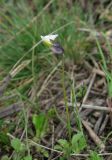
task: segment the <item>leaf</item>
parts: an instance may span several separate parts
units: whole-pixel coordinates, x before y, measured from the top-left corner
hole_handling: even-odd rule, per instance
[[[49,153],[48,150],[47,150],[43,148],[38,146],[36,149],[38,153],[41,153],[44,157],[48,158],[49,157]]]
[[[86,148],[87,145],[86,142],[85,138],[82,132],[81,132],[77,133],[77,134],[73,136],[72,141],[72,151],[76,153],[81,153],[79,152]]]
[[[0,159],[3,160],[9,160],[8,156],[4,156]]]
[[[4,122],[1,118],[0,120],[0,127],[2,127],[4,123]]]
[[[11,142],[11,145],[16,152],[20,152],[25,150],[25,146],[24,145],[18,138],[14,138]]]
[[[109,97],[112,97],[112,78],[109,82],[108,80],[108,87]]]
[[[25,156],[23,160],[32,160],[32,157],[30,156],[26,156],[26,158]]]
[[[88,160],[104,160],[94,151],[93,150],[90,154],[90,159]]]
[[[48,123],[48,121],[45,114],[43,113],[42,113],[38,115],[33,115],[33,120],[32,120],[35,127],[36,132],[36,136],[39,138],[43,137],[45,133]]]
[[[62,147],[68,146],[69,145],[67,140],[63,139],[59,139],[58,142]]]
[[[63,150],[65,157],[67,156],[68,158],[71,152],[71,147],[68,141],[64,139],[59,139],[58,142],[60,144],[60,148],[57,144],[56,148],[57,146],[60,150],[61,149],[62,152]]]
[[[58,145],[56,145],[55,144],[54,149],[61,151],[63,150],[62,146]]]
[[[65,158],[64,157],[60,157],[59,160],[65,160]]]
[[[0,135],[0,143],[8,144],[10,141],[9,142],[9,137],[3,132],[1,132]]]
[[[40,152],[44,155],[44,157],[48,158],[49,156],[49,154],[47,150],[41,148]]]

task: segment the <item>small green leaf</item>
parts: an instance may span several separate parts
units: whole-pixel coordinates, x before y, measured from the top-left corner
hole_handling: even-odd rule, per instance
[[[2,127],[4,123],[3,119],[0,119],[0,127]]]
[[[0,143],[8,144],[10,141],[9,142],[9,138],[4,132],[0,132]]]
[[[36,149],[38,153],[41,153],[44,157],[48,158],[49,156],[49,152],[45,149],[43,148],[38,146]]]
[[[65,160],[65,157],[60,157],[59,160]]]
[[[22,159],[24,160],[32,160],[32,157],[31,156],[27,156]]]
[[[55,147],[58,147],[58,149],[62,149],[60,150],[63,151],[65,157],[69,157],[69,156],[71,152],[71,148],[70,144],[67,140],[63,139],[59,139],[58,142],[60,146],[60,148],[58,145]]]
[[[109,82],[108,80],[108,87],[109,97],[112,97],[112,78]]]
[[[77,134],[73,136],[72,141],[72,151],[76,153],[81,153],[79,152],[86,148],[87,145],[86,142],[85,138],[82,132],[81,132],[77,133]]]
[[[48,158],[49,156],[49,154],[47,150],[41,148],[41,152],[44,156],[44,157]]]
[[[43,137],[45,133],[48,123],[48,121],[46,115],[43,113],[42,113],[38,115],[33,115],[33,120],[32,120],[35,127],[36,132],[36,136],[39,138]]]
[[[54,149],[61,151],[63,150],[62,146],[58,145],[56,145],[55,144]]]
[[[90,156],[89,160],[104,160],[94,151],[93,150],[90,154]]]
[[[62,147],[65,147],[69,145],[67,140],[63,139],[59,139],[58,142]]]
[[[4,156],[0,159],[3,160],[9,160],[8,156]]]
[[[24,145],[18,138],[14,138],[11,142],[11,146],[13,147],[16,152],[20,152],[24,150],[25,150],[25,146]]]

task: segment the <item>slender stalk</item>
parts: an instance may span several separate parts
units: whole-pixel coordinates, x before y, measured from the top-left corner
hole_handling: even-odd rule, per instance
[[[28,153],[28,156],[30,156],[30,151],[28,139],[28,111],[26,111],[26,113],[24,108],[23,110],[25,121],[25,127],[26,141],[26,145]]]
[[[25,136],[26,140],[26,146],[28,154],[29,157],[30,155],[30,149],[28,139],[28,108],[25,110],[24,106],[23,108],[23,112],[25,124],[24,130],[25,128],[25,134],[26,138]],[[20,97],[21,102],[23,102],[22,97],[20,93],[18,93]]]
[[[32,74],[34,86],[35,86],[35,73],[34,68],[35,64],[34,59],[34,50],[33,48],[32,55]]]
[[[66,90],[65,85],[65,81],[64,68],[64,57],[63,55],[62,64],[62,82],[63,92],[65,105],[66,111],[67,122],[67,126],[69,137],[69,141],[71,141],[71,130],[70,119],[69,108],[67,100]]]
[[[78,128],[81,132],[82,130],[83,132],[82,125],[79,113],[79,108],[77,104],[76,94],[75,91],[75,87],[74,82],[73,80],[72,89],[72,105],[74,106],[74,103],[76,107],[74,107],[74,111],[75,120],[77,123]]]

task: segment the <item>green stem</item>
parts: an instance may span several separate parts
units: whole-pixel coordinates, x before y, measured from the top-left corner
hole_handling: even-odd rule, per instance
[[[23,112],[25,124],[24,128],[25,130],[25,134],[26,138],[25,136],[26,140],[26,146],[28,154],[29,157],[30,155],[30,149],[28,139],[28,108],[25,110],[24,106],[23,108]],[[18,93],[18,94],[20,98],[21,102],[23,102],[23,101],[22,97],[20,93]]]
[[[83,131],[82,126],[81,120],[79,112],[79,107],[77,105],[77,101],[76,97],[75,86],[74,81],[73,79],[72,90],[72,106],[74,106],[74,103],[76,107],[74,108],[75,120],[77,124],[79,130],[82,131]]]
[[[65,80],[64,76],[65,78],[64,73],[64,57],[63,55],[62,64],[62,80],[63,92],[65,105],[66,111],[67,123],[67,127],[69,135],[69,141],[71,141],[71,131],[70,118],[69,109],[67,101],[67,98],[65,84]]]
[[[26,140],[26,144],[28,155],[29,157],[30,155],[30,151],[28,139],[28,111],[25,111],[25,109],[23,109],[25,121],[25,126]]]

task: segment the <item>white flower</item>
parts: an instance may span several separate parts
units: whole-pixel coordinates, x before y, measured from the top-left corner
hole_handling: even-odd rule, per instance
[[[49,46],[52,46],[53,43],[51,42],[54,41],[58,36],[58,34],[54,34],[56,35],[51,35],[41,36],[42,41]]]

